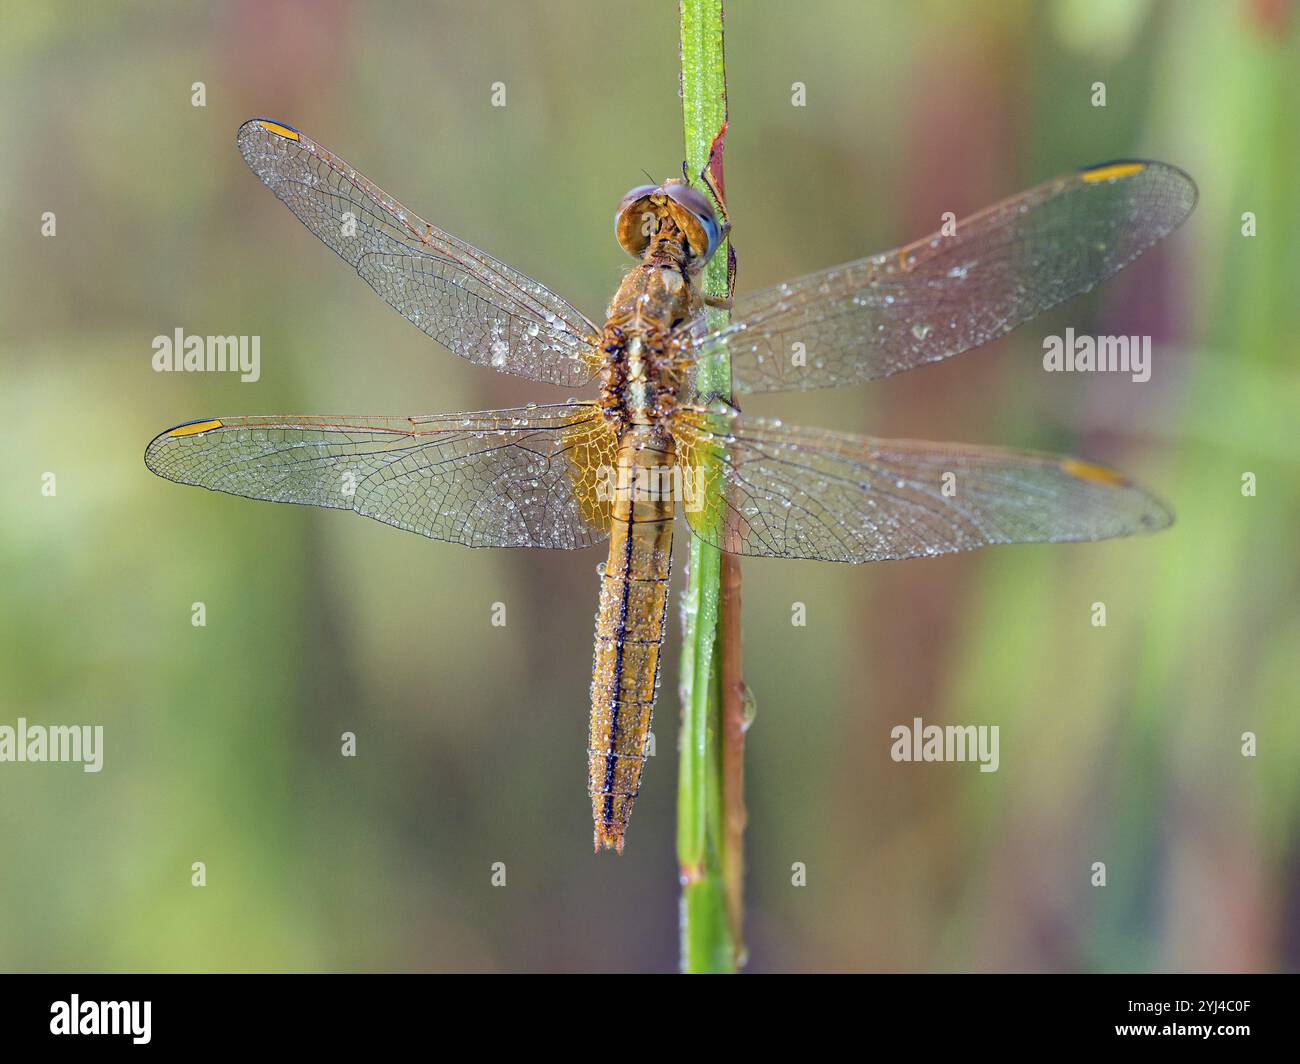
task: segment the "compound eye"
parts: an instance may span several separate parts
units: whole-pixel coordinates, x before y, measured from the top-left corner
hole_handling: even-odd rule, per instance
[[[629,206],[638,200],[650,195],[656,191],[658,186],[652,185],[638,186],[629,191],[620,201],[615,215],[620,214]]]
[[[615,217],[615,234],[619,243],[627,252],[635,257],[642,255],[648,245],[653,228],[649,227],[645,210],[637,211],[637,207],[658,191],[658,186],[644,185],[632,189],[621,199]]]
[[[721,240],[721,226],[717,219],[711,202],[703,193],[683,183],[665,184],[664,191],[668,197],[691,214],[700,227],[705,239],[705,247],[694,249],[701,262],[708,260],[716,250]]]
[[[712,217],[714,212],[711,203],[703,193],[692,187],[680,182],[674,182],[666,185],[664,191],[670,198],[696,215],[701,217],[706,216]]]
[[[707,246],[701,258],[705,261],[709,260],[717,249],[721,240],[721,226],[711,210],[707,216],[696,216],[707,236]]]

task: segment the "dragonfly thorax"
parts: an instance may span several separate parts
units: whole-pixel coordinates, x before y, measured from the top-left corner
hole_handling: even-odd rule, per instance
[[[603,336],[605,362],[601,376],[601,405],[607,415],[625,423],[655,424],[666,418],[677,405],[684,378],[684,355],[681,343],[682,325],[701,313],[702,305],[698,287],[684,268],[672,263],[651,261],[656,255],[650,250],[644,262],[628,272],[610,304]]]

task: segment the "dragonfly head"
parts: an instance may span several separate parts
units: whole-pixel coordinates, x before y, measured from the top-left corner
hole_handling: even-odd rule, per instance
[[[673,245],[680,247],[685,258],[684,266],[692,271],[700,270],[715,251],[722,238],[722,230],[712,206],[706,196],[679,179],[669,179],[659,186],[645,185],[634,188],[621,199],[615,218],[615,232],[620,245],[634,257],[643,258],[650,246]]]

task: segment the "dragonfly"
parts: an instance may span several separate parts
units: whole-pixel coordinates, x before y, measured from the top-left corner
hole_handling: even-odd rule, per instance
[[[700,284],[702,269],[727,236],[731,223],[720,200],[680,178],[634,188],[618,203],[616,239],[634,258],[599,325],[540,283],[419,217],[335,154],[287,123],[259,118],[240,126],[236,145],[252,172],[387,303],[424,333],[467,361],[551,385],[596,390],[592,398],[476,412],[409,416],[246,416],[199,418],[166,430],[148,444],[144,462],[161,478],[249,498],[348,510],[430,538],[471,547],[584,549],[608,540],[608,559],[600,566],[588,743],[588,784],[596,848],[621,850],[641,782],[659,678],[668,602],[674,522],[680,510],[692,534],[733,555],[856,563],[938,555],[996,544],[1084,541],[1152,532],[1171,524],[1172,513],[1160,500],[1115,470],[1083,460],[986,446],[882,439],[796,426],[743,414],[736,401],[749,394],[855,385],[947,358],[992,340],[1116,273],[1178,227],[1196,205],[1197,187],[1182,169],[1154,161],[1121,160],[1058,176],[908,245],[762,290],[729,296],[730,320],[716,323]],[[729,363],[732,395],[721,398],[705,386]]]

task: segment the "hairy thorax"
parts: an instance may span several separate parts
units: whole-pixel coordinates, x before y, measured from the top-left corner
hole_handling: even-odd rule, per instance
[[[601,343],[607,358],[601,374],[601,406],[620,431],[630,425],[650,426],[666,431],[666,421],[676,409],[685,380],[687,360],[680,329],[700,311],[700,296],[679,264],[666,257],[650,256],[626,275],[610,305]]]

